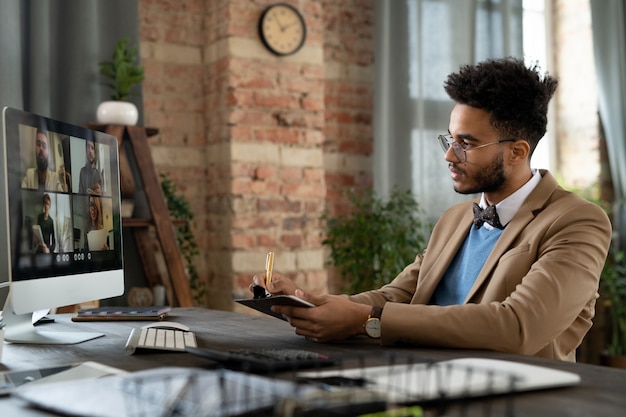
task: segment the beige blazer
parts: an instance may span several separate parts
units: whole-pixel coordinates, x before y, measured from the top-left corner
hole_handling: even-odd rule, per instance
[[[28,168],[25,176],[22,180],[21,188],[25,188],[34,189],[38,189],[39,185],[38,173],[36,168]],[[48,169],[44,188],[47,191],[64,191],[64,190],[57,173]]]
[[[388,345],[399,343],[455,348],[483,349],[575,361],[575,351],[592,324],[600,276],[611,240],[611,225],[605,212],[596,205],[560,187],[549,172],[541,171],[542,179],[507,226],[492,251],[463,304],[450,306],[427,305],[437,285],[465,239],[472,224],[472,202],[461,203],[446,211],[434,227],[427,249],[408,266],[389,284],[380,289],[351,296],[351,300],[372,305],[385,305],[381,321],[381,343]]]

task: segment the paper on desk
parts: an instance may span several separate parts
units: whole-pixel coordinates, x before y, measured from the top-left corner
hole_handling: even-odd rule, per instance
[[[0,396],[12,394],[26,386],[31,386],[58,382],[91,379],[98,378],[107,375],[119,374],[125,372],[118,369],[94,362],[86,362],[82,364],[54,366],[42,368],[34,368],[23,370],[11,370],[0,373]]]
[[[45,309],[41,310],[38,310],[32,313],[32,323],[34,324],[47,315],[50,311],[50,309]]]
[[[104,376],[122,374],[126,373],[126,371],[95,362],[90,361],[81,363],[65,371],[59,372],[55,374],[38,379],[30,382],[17,388],[18,390],[36,385],[46,384],[54,382],[74,381],[79,380],[100,378]]]
[[[271,407],[281,399],[307,389],[293,382],[277,380],[254,375],[222,370],[218,371],[188,368],[164,367],[145,371],[109,376],[93,380],[64,382],[37,386],[26,386],[14,395],[46,410],[72,416],[111,417],[129,417],[171,415],[184,416],[228,416]]]

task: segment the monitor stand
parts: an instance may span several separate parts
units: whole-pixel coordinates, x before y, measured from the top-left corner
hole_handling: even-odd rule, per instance
[[[101,333],[87,332],[74,332],[50,331],[40,330],[33,326],[32,319],[32,313],[20,314],[15,314],[10,295],[4,307],[3,316],[5,335],[5,341],[11,343],[34,344],[52,344],[56,345],[69,344],[75,344],[105,336]]]

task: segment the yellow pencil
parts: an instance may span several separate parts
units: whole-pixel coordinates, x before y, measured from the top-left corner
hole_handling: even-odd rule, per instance
[[[266,288],[268,287],[271,281],[272,274],[273,268],[274,256],[274,252],[268,252],[266,259]]]

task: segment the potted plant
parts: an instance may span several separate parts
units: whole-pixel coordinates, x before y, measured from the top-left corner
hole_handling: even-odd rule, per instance
[[[604,363],[608,365],[622,368],[626,368],[626,253],[623,251],[616,251],[610,253],[606,261],[601,275],[600,284],[600,290],[609,319],[610,323],[609,343],[604,358]]]
[[[132,90],[142,82],[144,78],[144,70],[142,66],[138,64],[138,51],[136,46],[130,46],[128,38],[122,38],[116,44],[111,60],[101,61],[99,64],[101,75],[108,79],[106,84],[112,91],[110,98],[112,100],[102,102],[98,107],[97,112],[97,119],[99,123],[108,124],[120,124],[133,125],[137,123],[138,117],[137,107],[132,103],[126,100],[133,95]]]
[[[350,209],[347,215],[330,216],[327,212],[323,214],[321,219],[326,222],[325,238],[322,243],[330,249],[330,264],[336,267],[342,276],[344,292],[355,293],[379,287],[389,282],[410,263],[414,261],[416,255],[424,249],[430,230],[419,218],[418,204],[414,199],[410,191],[402,191],[394,189],[388,201],[384,201],[371,192],[359,195],[352,190],[349,194]]]

